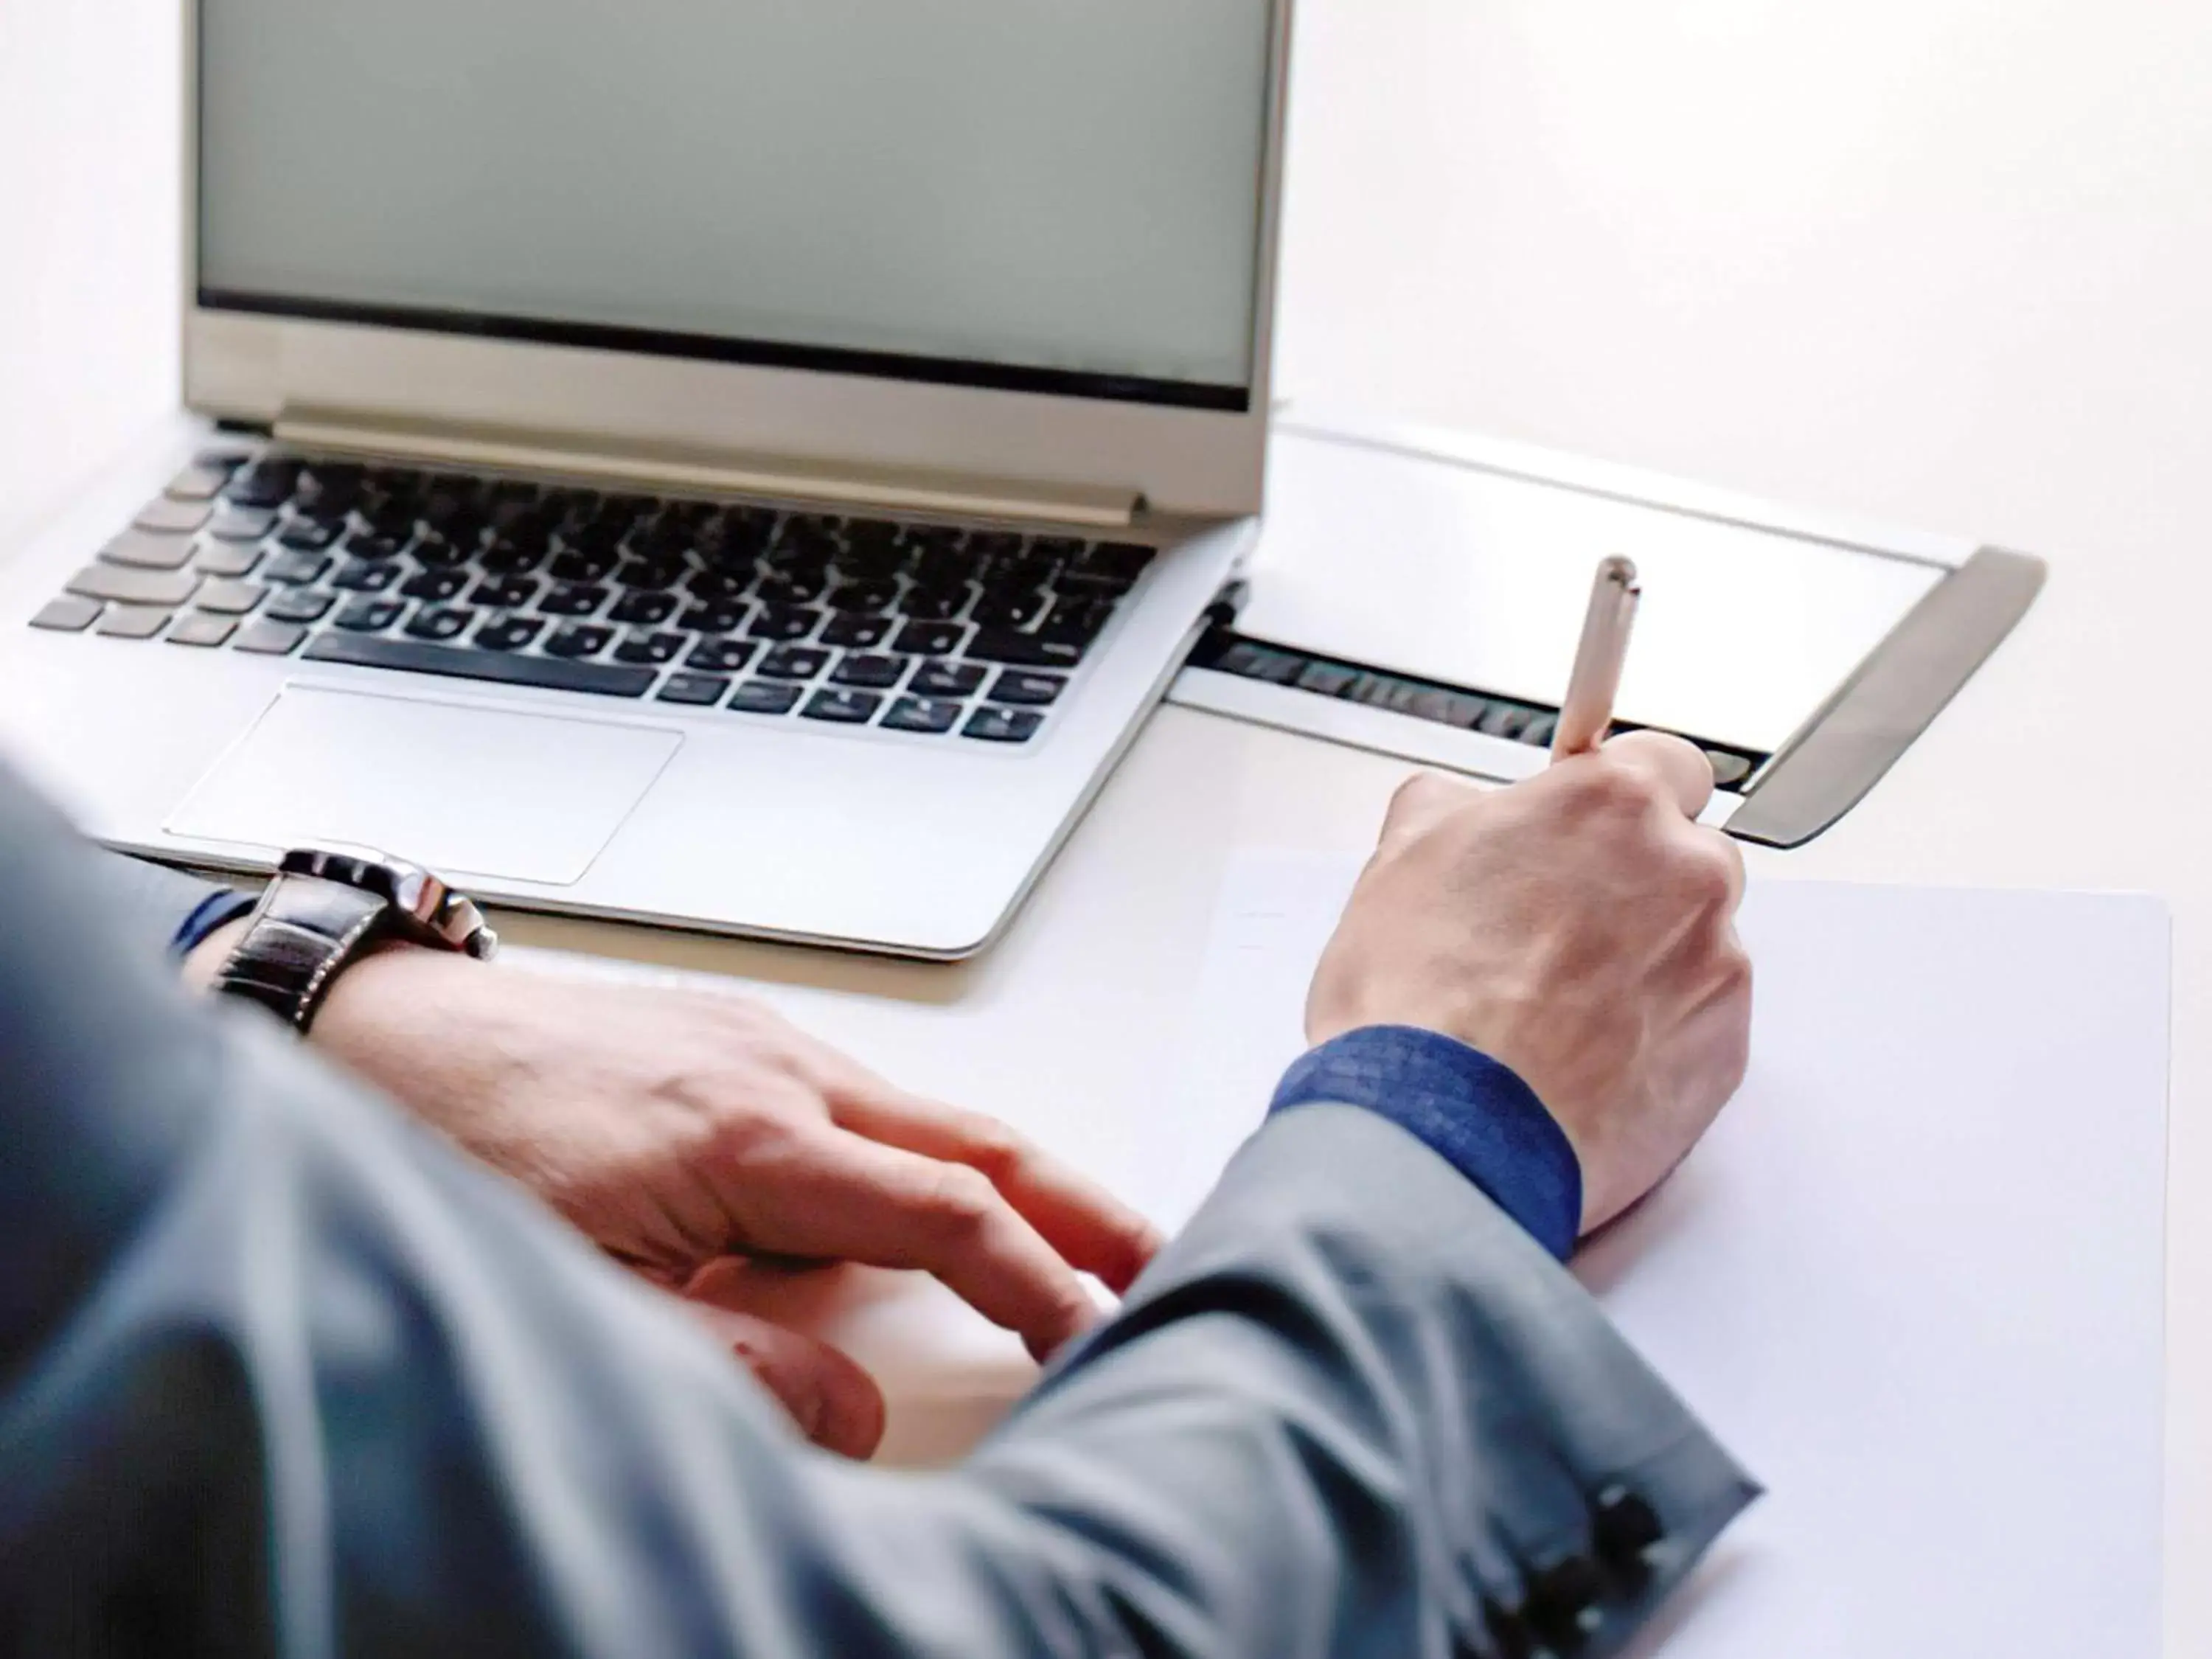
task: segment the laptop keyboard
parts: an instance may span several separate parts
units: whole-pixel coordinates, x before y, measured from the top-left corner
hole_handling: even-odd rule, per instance
[[[200,456],[32,621],[44,629],[729,711],[753,720],[793,720],[1012,746],[1036,739],[1088,651],[1155,556],[1141,545],[580,489],[449,472],[212,450]]]

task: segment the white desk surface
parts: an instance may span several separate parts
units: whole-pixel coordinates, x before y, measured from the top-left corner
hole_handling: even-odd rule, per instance
[[[1829,10],[1726,0],[1665,8],[1526,0],[1303,0],[1279,373],[1285,394],[1550,444],[1806,505],[1972,535],[2050,556],[2055,580],[2022,629],[1870,799],[1820,844],[1773,864],[1808,877],[2153,890],[2177,917],[2170,1295],[2167,1659],[2212,1653],[2212,851],[2193,693],[2212,593],[2212,9],[2157,3],[1877,0]],[[1157,1081],[1191,985],[1224,859],[1240,842],[1348,848],[1369,839],[1401,765],[1172,708],[1161,713],[1002,949],[974,968],[943,971],[598,929],[528,926],[531,939],[806,987],[826,1033],[924,1086],[959,1078],[974,1103],[1030,1118],[1041,1091],[1064,1113],[1103,1113]],[[171,0],[0,7],[0,535],[40,514],[167,404],[174,381],[176,9]],[[957,1007],[957,1054],[930,1009]]]

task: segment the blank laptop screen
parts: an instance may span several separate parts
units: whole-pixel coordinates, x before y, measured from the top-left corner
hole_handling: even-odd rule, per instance
[[[1251,386],[1270,85],[1272,0],[200,0],[199,303],[203,307],[1070,394],[1243,410]]]

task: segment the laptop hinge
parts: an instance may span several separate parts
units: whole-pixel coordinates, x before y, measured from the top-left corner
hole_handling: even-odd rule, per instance
[[[484,425],[451,424],[317,408],[288,408],[274,424],[279,441],[305,450],[353,458],[561,476],[596,484],[802,501],[848,508],[860,507],[966,518],[1008,519],[1107,529],[1129,528],[1144,508],[1142,492],[939,474],[918,469],[856,469],[818,460],[733,454],[674,444],[621,443],[578,434]]]

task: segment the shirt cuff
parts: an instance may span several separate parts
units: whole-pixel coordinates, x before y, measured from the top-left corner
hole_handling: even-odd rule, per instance
[[[250,913],[257,902],[252,896],[222,888],[206,896],[184,920],[171,940],[171,953],[180,961],[215,933]]]
[[[1322,1102],[1365,1108],[1399,1125],[1437,1152],[1562,1261],[1571,1256],[1580,1231],[1583,1182],[1578,1160],[1563,1130],[1528,1086],[1511,1070],[1463,1043],[1425,1029],[1377,1026],[1349,1032],[1307,1053],[1287,1072],[1270,1106],[1270,1114]]]

